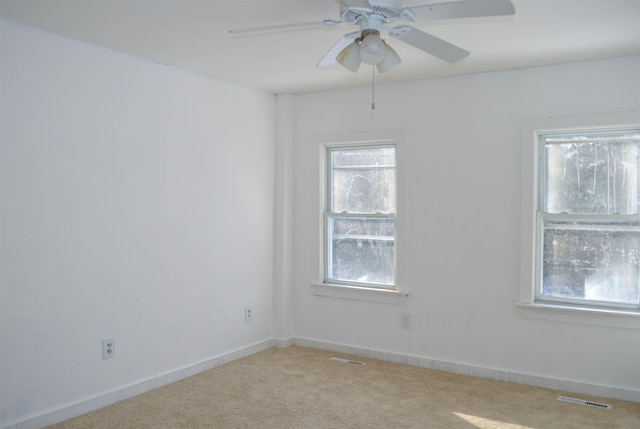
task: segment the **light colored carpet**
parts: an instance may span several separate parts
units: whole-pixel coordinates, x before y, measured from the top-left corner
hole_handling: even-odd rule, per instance
[[[275,348],[244,358],[141,395],[50,427],[50,429],[153,428],[381,428],[441,428],[482,429],[505,428],[567,429],[640,428],[640,403],[612,400],[458,375],[421,368],[294,346],[282,349]],[[612,404],[612,410],[557,401],[559,394]],[[333,355],[365,362],[359,365],[330,360]]]

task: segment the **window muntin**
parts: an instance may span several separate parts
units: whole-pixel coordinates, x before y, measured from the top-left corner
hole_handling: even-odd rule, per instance
[[[352,146],[330,146],[326,148],[327,186],[324,223],[325,239],[325,283],[342,284],[385,289],[395,289],[396,281],[396,146],[387,144],[382,145],[368,144]]]
[[[540,175],[537,238],[538,245],[537,284],[535,298],[537,302],[573,304],[606,307],[640,308],[640,214],[640,129],[546,134],[539,135]]]

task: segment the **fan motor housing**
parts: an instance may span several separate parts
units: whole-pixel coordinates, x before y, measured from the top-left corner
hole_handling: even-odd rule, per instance
[[[393,20],[398,16],[399,12],[402,8],[402,0],[368,0],[372,6],[375,13],[384,16],[385,18]]]
[[[340,14],[343,21],[349,23],[356,23],[361,16],[366,18],[371,15],[378,15],[385,22],[391,22],[396,20],[399,18],[402,7],[402,0],[369,0],[372,11],[365,11],[359,7],[351,7],[341,4]]]
[[[379,8],[384,8],[396,11],[400,10],[402,7],[402,0],[369,0],[369,2],[374,8],[381,7]]]

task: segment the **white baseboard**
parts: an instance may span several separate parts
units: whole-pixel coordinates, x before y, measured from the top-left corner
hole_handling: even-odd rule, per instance
[[[269,339],[240,348],[200,362],[157,375],[146,380],[107,392],[50,410],[16,421],[7,423],[1,426],[0,429],[32,429],[45,427],[90,412],[163,386],[247,356],[275,347],[286,347],[288,342],[293,343],[293,339],[283,340]]]
[[[586,383],[507,371],[451,362],[437,360],[421,357],[369,349],[340,344],[321,341],[305,338],[295,338],[295,345],[313,348],[362,357],[386,361],[470,376],[538,387],[561,391],[636,402],[640,402],[640,391],[616,387],[597,385]]]
[[[294,345],[296,345],[296,338],[292,337],[287,337],[289,338],[278,338],[274,339],[274,345],[275,347],[284,348]]]

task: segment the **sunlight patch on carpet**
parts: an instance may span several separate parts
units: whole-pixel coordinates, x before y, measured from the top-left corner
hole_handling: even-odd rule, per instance
[[[524,426],[512,423],[508,423],[477,416],[454,412],[453,414],[473,425],[480,429],[535,429],[528,426]]]

